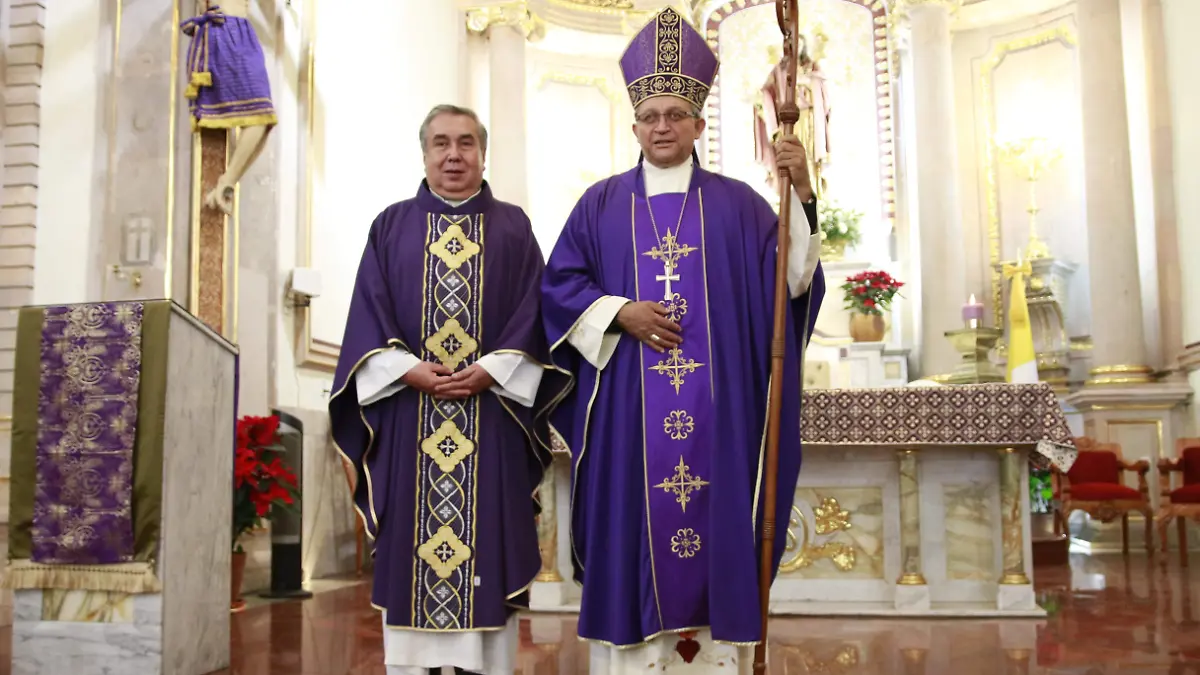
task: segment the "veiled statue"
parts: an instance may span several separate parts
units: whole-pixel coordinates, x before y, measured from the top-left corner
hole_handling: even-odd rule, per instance
[[[830,163],[830,116],[831,110],[826,77],[817,61],[810,56],[807,39],[801,35],[798,40],[798,58],[795,100],[801,111],[800,119],[795,126],[795,132],[807,152],[814,190],[819,199],[827,189],[823,170]],[[773,144],[779,133],[777,106],[782,100],[781,91],[784,80],[784,67],[779,47],[773,46],[768,49],[769,59],[776,64],[759,93],[760,100],[755,105],[756,114],[755,129],[755,159],[767,172],[767,181],[774,187],[776,182]]]

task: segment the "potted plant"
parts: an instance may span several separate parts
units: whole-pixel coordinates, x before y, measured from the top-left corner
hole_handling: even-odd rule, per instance
[[[886,271],[866,271],[859,274],[849,277],[841,287],[844,292],[845,309],[851,310],[850,327],[850,336],[857,342],[877,342],[882,341],[885,329],[883,313],[889,309],[894,298],[904,284],[892,278]]]
[[[822,237],[822,247],[821,256],[823,260],[832,261],[840,260],[844,257],[846,248],[856,246],[861,240],[859,224],[863,216],[861,212],[839,207],[835,201],[818,201],[818,222]]]
[[[241,588],[247,556],[240,543],[241,536],[263,525],[263,520],[270,517],[274,508],[294,508],[298,492],[296,476],[279,455],[282,451],[278,430],[280,421],[277,416],[260,417],[246,416],[238,420],[234,470],[232,537],[232,571],[231,608],[237,609],[245,605],[241,598]]]

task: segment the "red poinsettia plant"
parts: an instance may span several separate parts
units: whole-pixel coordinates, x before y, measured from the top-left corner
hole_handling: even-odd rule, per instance
[[[905,284],[894,279],[886,271],[867,271],[848,277],[841,287],[844,292],[845,308],[859,314],[868,315],[881,315],[889,309],[894,297]]]
[[[233,534],[234,551],[242,551],[239,542],[241,536],[261,525],[264,518],[269,518],[274,508],[291,509],[295,507],[297,492],[297,479],[293,471],[282,460],[280,455],[283,451],[278,430],[280,421],[277,416],[260,417],[245,416],[237,422],[237,440],[234,469]]]

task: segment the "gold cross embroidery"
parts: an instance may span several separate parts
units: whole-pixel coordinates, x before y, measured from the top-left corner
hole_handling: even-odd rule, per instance
[[[676,235],[668,230],[662,238],[659,246],[655,246],[649,251],[642,254],[665,264],[672,269],[677,268],[680,259],[700,249],[684,244],[680,244]]]
[[[679,260],[692,252],[700,250],[694,247],[680,244],[677,239],[676,235],[671,233],[668,228],[659,245],[642,254],[662,263],[664,267],[663,274],[656,276],[655,281],[665,282],[664,293],[664,301],[670,301],[675,294],[672,289],[672,282],[680,281],[680,276],[677,271]]]
[[[686,505],[691,499],[690,494],[710,484],[697,476],[693,476],[690,472],[690,468],[686,465],[681,455],[675,474],[666,480],[653,487],[660,488],[667,492],[676,494],[676,502],[681,505],[682,510],[686,513]]]
[[[685,375],[693,373],[705,364],[697,362],[693,359],[684,359],[681,348],[675,347],[668,352],[668,357],[649,369],[670,377],[670,383],[678,395],[684,382]]]

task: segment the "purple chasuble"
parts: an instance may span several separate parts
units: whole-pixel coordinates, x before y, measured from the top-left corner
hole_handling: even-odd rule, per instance
[[[423,182],[416,197],[387,207],[373,222],[355,284],[330,407],[332,433],[340,451],[356,468],[355,504],[373,541],[375,571],[372,601],[395,627],[442,631],[502,629],[512,609],[528,605],[527,590],[541,567],[535,523],[538,508],[533,496],[550,461],[548,431],[544,412],[570,381],[565,374],[547,370],[533,411],[489,390],[464,401],[438,401],[409,387],[366,407],[359,405],[354,375],[369,357],[396,347],[460,371],[490,352],[520,353],[537,364],[549,361],[540,321],[539,284],[544,264],[528,218],[519,207],[495,200],[486,184],[474,198],[455,208],[438,199]]]
[[[574,464],[571,532],[576,579],[583,584],[579,636],[620,646],[636,645],[661,634],[710,627],[716,641],[749,645],[759,640],[758,567],[763,449],[769,377],[778,216],[748,184],[695,168],[688,194],[662,194],[646,200],[641,166],[590,187],[577,205],[551,255],[543,284],[543,310],[554,364],[575,373],[578,384],[556,409],[551,421],[572,452]],[[566,339],[590,307],[606,295],[660,302],[683,329],[683,343],[664,355],[623,334],[605,370],[597,372]],[[809,337],[824,293],[824,277],[819,267],[809,292],[790,303],[783,402],[777,521],[787,523],[800,465],[800,348]],[[777,537],[774,561],[777,570],[786,539]]]

